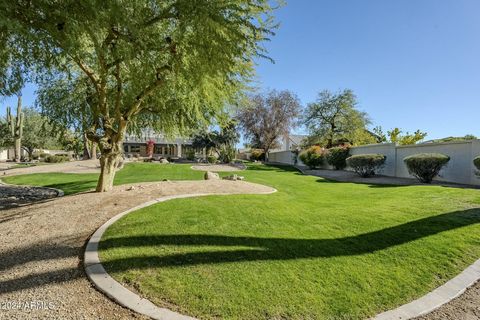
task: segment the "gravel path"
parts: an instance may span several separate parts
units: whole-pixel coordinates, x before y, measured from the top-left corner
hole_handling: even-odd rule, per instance
[[[45,202],[0,211],[0,319],[51,319],[122,319],[143,318],[119,306],[94,289],[85,276],[81,262],[86,241],[97,228],[113,216],[132,207],[164,195],[192,193],[252,193],[273,191],[268,187],[246,182],[218,180],[209,181],[161,182],[128,186],[118,186],[110,193],[85,193],[59,198]]]
[[[25,174],[40,173],[60,172],[67,173],[100,173],[100,164],[99,160],[83,160],[81,161],[74,161],[62,163],[41,165],[22,168],[16,168],[5,170],[0,172],[0,178],[3,176],[8,176]]]
[[[246,168],[239,166],[241,165],[218,164],[205,164],[201,165],[195,165],[191,167],[192,169],[201,171],[220,172],[240,171],[245,169]]]

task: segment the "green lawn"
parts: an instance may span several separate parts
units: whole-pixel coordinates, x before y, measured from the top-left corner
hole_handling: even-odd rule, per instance
[[[301,174],[291,169],[252,164],[244,174],[247,180],[273,186],[279,191],[272,195],[215,196],[176,200],[157,204],[128,215],[108,229],[100,245],[101,259],[109,273],[157,304],[200,318],[255,319],[361,319],[410,301],[447,281],[480,256],[480,194],[478,190],[429,186],[396,187],[333,182]]]
[[[243,174],[246,180],[276,187],[279,192],[269,195],[214,196],[175,200],[154,205],[128,215],[108,229],[100,245],[101,260],[110,274],[157,304],[200,318],[257,319],[361,319],[407,302],[422,295],[453,277],[480,256],[480,190],[434,186],[378,186],[348,183],[337,183],[310,176],[304,176],[292,168],[257,165],[250,165]],[[115,184],[169,179],[202,179],[202,173],[189,169],[190,165],[139,164],[128,164],[116,177]],[[38,174],[4,178],[9,183],[41,185],[64,189],[69,194],[94,188],[97,175],[93,174]]]
[[[141,163],[132,163],[124,165],[126,166],[116,174],[114,184],[118,185],[130,183],[160,181],[164,179],[175,180],[197,180],[203,178],[203,172],[191,170],[191,164],[163,164]],[[32,174],[7,177],[2,177],[2,180],[7,183],[23,185],[31,185],[48,187],[62,189],[67,195],[90,190],[95,188],[99,174],[79,174],[57,173],[39,173],[37,174]]]

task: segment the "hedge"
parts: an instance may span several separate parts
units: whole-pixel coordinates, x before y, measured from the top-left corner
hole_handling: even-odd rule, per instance
[[[446,155],[438,153],[422,153],[409,156],[403,159],[406,165],[410,174],[417,178],[420,181],[424,183],[431,183],[434,177],[436,177],[440,171],[449,161],[450,157]]]
[[[346,160],[349,156],[349,148],[339,147],[336,147],[329,149],[327,154],[326,157],[327,163],[333,166],[335,170],[342,170],[347,166],[346,161]]]
[[[319,167],[323,164],[325,159],[324,152],[322,148],[318,146],[314,146],[310,147],[306,150],[300,153],[299,157],[301,161],[311,169],[314,169]]]
[[[354,155],[346,159],[347,165],[353,169],[356,173],[362,177],[369,177],[375,175],[380,168],[385,164],[386,156],[382,154],[362,154],[360,155]]]

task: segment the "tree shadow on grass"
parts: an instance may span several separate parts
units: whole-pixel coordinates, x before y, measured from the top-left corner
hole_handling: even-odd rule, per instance
[[[235,262],[277,260],[286,260],[310,258],[324,258],[367,254],[420,239],[443,232],[479,223],[480,219],[480,209],[470,209],[470,210],[451,212],[410,222],[396,226],[368,233],[348,237],[332,239],[299,239],[277,238],[242,237],[194,234],[184,234],[111,238],[100,242],[100,250],[107,250],[111,248],[132,247],[136,248],[167,245],[182,246],[214,246],[216,250],[206,250],[201,252],[181,253],[162,256],[146,256],[130,257],[103,262],[107,270],[113,272],[119,272],[129,269],[138,269],[154,267],[172,267]],[[232,247],[222,251],[217,247]],[[233,247],[241,247],[237,249]]]

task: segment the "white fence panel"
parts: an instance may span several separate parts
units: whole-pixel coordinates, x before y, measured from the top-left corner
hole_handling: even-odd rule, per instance
[[[404,146],[396,146],[395,144],[387,143],[353,147],[349,150],[351,155],[379,153],[386,155],[386,162],[380,173],[387,176],[411,178],[403,159],[408,156],[420,153],[441,153],[449,156],[450,160],[446,167],[442,169],[439,176],[434,180],[464,184],[480,185],[480,179],[475,173],[477,171],[473,164],[473,160],[476,156],[480,156],[480,140],[472,140],[470,141],[457,141],[442,143],[433,143]],[[269,157],[271,162],[294,165],[294,154],[290,151],[282,151],[278,152],[270,153]],[[303,166],[304,164],[298,159],[298,165]],[[330,169],[328,165],[324,168]]]

